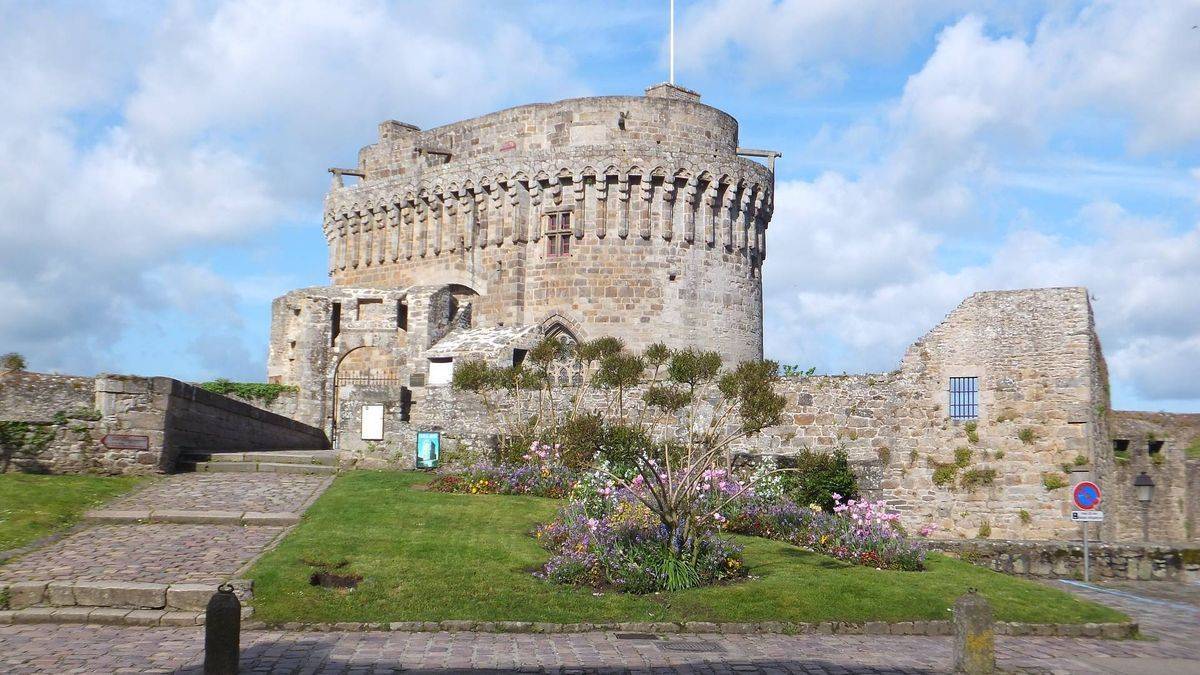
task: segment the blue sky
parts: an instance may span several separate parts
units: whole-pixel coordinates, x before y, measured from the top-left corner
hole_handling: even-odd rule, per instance
[[[1148,3],[679,0],[677,81],[740,119],[742,145],[781,150],[765,277],[768,357],[829,373],[880,371],[895,367],[906,347],[973,291],[1056,285],[1088,285],[1120,407],[1200,411],[1200,29],[1200,0]],[[0,350],[20,351],[36,370],[162,374],[188,379],[263,379],[271,299],[293,288],[327,283],[319,217],[329,166],[350,166],[380,120],[394,118],[429,127],[527,102],[596,94],[634,94],[666,77],[666,2],[325,2],[33,3],[0,1],[0,150],[8,159],[0,168]]]

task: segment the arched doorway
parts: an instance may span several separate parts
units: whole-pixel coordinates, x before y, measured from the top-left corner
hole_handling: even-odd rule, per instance
[[[401,419],[407,419],[411,399],[402,379],[403,363],[383,348],[371,346],[362,346],[353,349],[342,356],[337,365],[333,380],[332,403],[332,438],[339,438],[346,414],[345,405],[363,399],[390,400],[400,404]]]

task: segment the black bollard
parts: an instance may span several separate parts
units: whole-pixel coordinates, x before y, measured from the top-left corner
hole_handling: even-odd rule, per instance
[[[230,584],[222,584],[209,600],[206,610],[205,627],[205,650],[204,671],[205,675],[237,675],[239,666],[241,605]]]

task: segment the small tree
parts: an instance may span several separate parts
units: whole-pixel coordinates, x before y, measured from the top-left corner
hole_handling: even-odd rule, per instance
[[[721,372],[722,361],[718,354],[689,349],[672,354],[667,362],[665,382],[649,384],[644,396],[645,406],[656,415],[646,422],[646,430],[669,429],[675,432],[661,437],[654,446],[609,456],[616,463],[633,463],[637,476],[629,480],[610,471],[606,477],[630,492],[654,514],[671,535],[667,556],[686,564],[694,564],[698,552],[700,527],[753,485],[747,484],[735,493],[710,501],[702,499],[711,488],[712,477],[717,471],[728,472],[733,469],[732,443],[779,423],[787,400],[773,390],[778,378],[778,365],[770,361],[742,363],[731,371]],[[786,469],[762,473],[763,477]]]
[[[26,359],[20,354],[15,352],[11,352],[0,356],[0,370],[15,371],[24,370],[27,366]]]

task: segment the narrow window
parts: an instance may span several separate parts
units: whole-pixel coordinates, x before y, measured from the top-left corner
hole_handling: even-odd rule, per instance
[[[400,330],[407,331],[408,329],[408,307],[405,300],[399,300],[397,306],[397,325]]]
[[[331,328],[331,346],[336,345],[336,339],[340,333],[341,313],[341,302],[336,302],[332,305]]]
[[[546,230],[547,240],[547,253],[548,257],[570,256],[571,224],[571,216],[570,212],[548,214]]]
[[[1119,458],[1127,459],[1129,456],[1129,451],[1130,441],[1127,439],[1115,439],[1112,441],[1113,447],[1114,455]]]
[[[400,406],[400,420],[406,422],[410,421],[412,406],[412,391],[406,387],[401,387]]]
[[[978,377],[950,377],[949,402],[950,418],[956,420],[970,420],[978,418]]]
[[[514,367],[518,367],[522,365],[526,357],[528,350],[524,349],[513,349],[513,357],[512,361]]]

